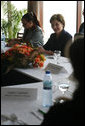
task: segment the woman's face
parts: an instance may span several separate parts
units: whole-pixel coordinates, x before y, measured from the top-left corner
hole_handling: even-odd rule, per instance
[[[54,31],[57,35],[59,35],[63,29],[63,24],[60,22],[56,20],[54,20],[51,22],[51,26]]]
[[[32,28],[34,24],[32,23],[34,22],[30,21],[29,22],[24,19],[22,19],[22,23],[24,28],[28,29]]]

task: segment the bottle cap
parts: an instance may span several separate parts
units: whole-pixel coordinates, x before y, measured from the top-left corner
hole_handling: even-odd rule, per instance
[[[51,73],[48,69],[46,72],[46,74],[50,74]]]

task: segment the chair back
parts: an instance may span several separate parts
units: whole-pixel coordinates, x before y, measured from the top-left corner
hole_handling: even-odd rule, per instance
[[[18,31],[17,35],[17,38],[22,39],[23,35],[23,33],[19,33]]]

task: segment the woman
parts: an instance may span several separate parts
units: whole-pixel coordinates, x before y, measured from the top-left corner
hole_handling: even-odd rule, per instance
[[[43,46],[43,35],[42,31],[40,27],[39,21],[37,19],[36,15],[32,12],[28,13],[26,13],[22,18],[21,20],[24,28],[24,32],[22,40],[20,38],[19,40],[17,39],[10,40],[8,44],[10,46],[14,44],[18,41],[19,42],[23,42],[28,43],[28,42],[32,44],[32,46],[36,47],[41,46]]]
[[[48,113],[44,115],[44,120],[41,125],[53,125],[70,126],[68,125],[73,126],[73,125],[80,126],[84,123],[84,91],[85,93],[84,88],[85,90],[84,86],[85,82],[84,84],[84,38],[80,38],[82,39],[78,39],[74,41],[74,42],[70,47],[69,53],[70,59],[72,63],[72,65],[74,69],[74,77],[77,79],[79,84],[77,89],[74,93],[73,95],[73,99],[69,101],[69,100],[61,104],[62,103],[58,103],[56,104],[52,107],[50,109]]]
[[[39,51],[47,54],[53,54],[53,51],[58,50],[62,51],[61,52],[61,55],[64,56],[64,50],[65,46],[67,43],[72,37],[69,33],[64,30],[65,25],[65,21],[63,16],[60,14],[54,14],[51,18],[50,20],[51,26],[54,31],[53,35],[52,33],[51,35],[47,42],[43,47],[39,47]]]

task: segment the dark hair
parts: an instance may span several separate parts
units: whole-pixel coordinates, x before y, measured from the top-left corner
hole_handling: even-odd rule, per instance
[[[75,40],[74,41],[73,43],[70,47],[69,51],[69,55],[72,63],[73,69],[74,67],[74,75],[79,82],[83,82],[84,80],[84,36],[83,38],[79,38]]]
[[[60,14],[54,14],[50,19],[50,23],[54,20],[56,20],[62,23],[63,25],[63,29],[65,26],[65,22],[64,17]]]
[[[25,15],[23,15],[22,19],[24,19],[29,22],[31,21],[35,24],[39,26],[40,26],[40,24],[34,12],[30,12],[26,13]]]

